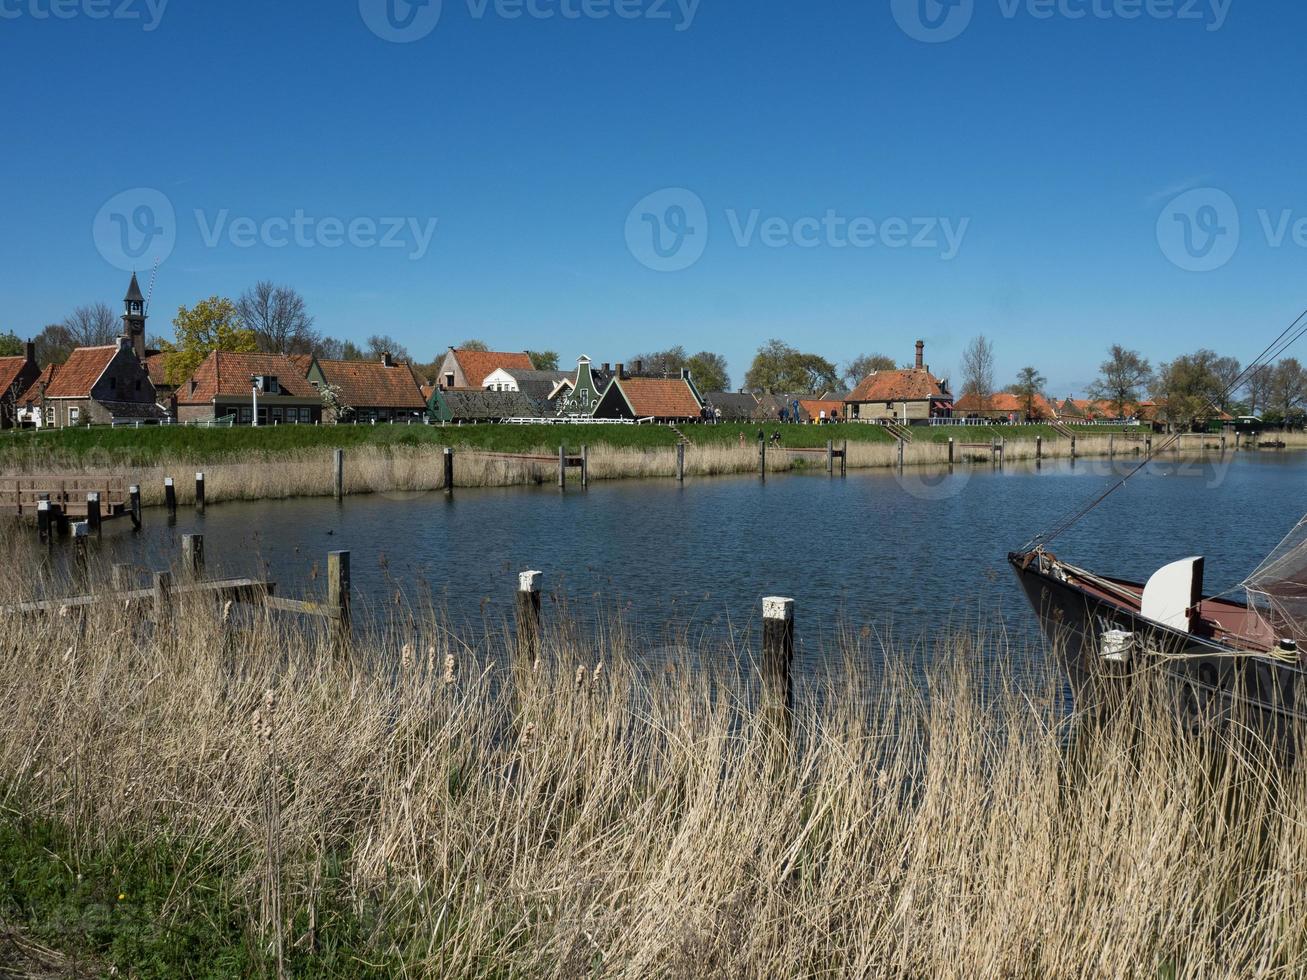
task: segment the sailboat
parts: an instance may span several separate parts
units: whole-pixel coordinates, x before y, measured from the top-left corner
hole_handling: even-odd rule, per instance
[[[1216,717],[1237,708],[1269,725],[1264,730],[1282,733],[1307,719],[1307,667],[1301,654],[1307,643],[1307,520],[1306,516],[1241,584],[1235,594],[1208,595],[1204,590],[1204,558],[1188,556],[1167,564],[1142,583],[1106,575],[1070,563],[1049,550],[1052,541],[1122,486],[1175,440],[1165,442],[1094,499],[1008,558],[1046,636],[1062,651],[1078,701],[1092,700],[1101,681],[1124,680],[1157,667],[1178,683],[1181,710],[1192,717]],[[1306,310],[1229,385],[1226,396],[1307,333]]]

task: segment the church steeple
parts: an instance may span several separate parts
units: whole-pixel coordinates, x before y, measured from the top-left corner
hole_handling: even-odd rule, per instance
[[[147,317],[144,306],[144,300],[134,271],[124,300],[125,311],[122,317],[124,328],[123,334],[131,340],[133,349],[140,361],[144,363],[146,357],[145,336],[145,325]]]

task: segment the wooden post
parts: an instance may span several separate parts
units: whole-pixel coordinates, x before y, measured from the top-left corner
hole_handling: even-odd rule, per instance
[[[343,499],[344,479],[344,449],[335,449],[333,452],[333,472],[334,476],[333,491],[334,500],[339,501]]]
[[[328,604],[335,616],[338,636],[343,636],[348,633],[351,627],[351,606],[350,551],[334,551],[328,553]]]
[[[1036,436],[1036,461],[1042,461],[1042,436]]]
[[[565,446],[560,445],[558,456],[558,485],[560,489],[566,489],[566,461]]]
[[[129,487],[129,504],[131,520],[135,529],[139,530],[142,525],[141,489],[139,485],[133,485]]]
[[[174,481],[172,477],[166,477],[164,483],[164,487],[165,503],[169,517],[175,517],[177,512],[177,502]]]
[[[897,454],[897,461],[899,470],[904,469],[904,440],[901,438],[898,439]]]
[[[204,538],[202,534],[185,534],[182,538],[183,573],[192,580],[199,580],[203,574],[205,561],[204,550]]]
[[[685,444],[678,441],[676,456],[676,478],[678,482],[683,483],[684,477]]]
[[[834,469],[834,453],[833,440],[828,440],[826,444],[826,468],[829,475],[833,475]]]
[[[763,630],[762,693],[764,717],[771,731],[784,736],[788,740],[792,726],[793,697],[791,672],[794,650],[794,599],[781,597],[763,598]]]
[[[51,541],[53,537],[52,516],[52,505],[48,498],[38,501],[37,510],[38,535],[39,541],[44,542]]]
[[[453,493],[454,483],[454,452],[452,447],[445,447],[443,451],[444,481],[444,489],[447,494]]]
[[[1145,449],[1146,455],[1152,456],[1152,436],[1150,432],[1145,438]]]
[[[172,574],[166,570],[154,574],[153,593],[153,613],[156,625],[167,621],[171,611]]]
[[[765,480],[766,476],[766,440],[765,435],[759,446],[759,467],[760,477]]]
[[[1071,438],[1070,451],[1071,458],[1073,461],[1076,457],[1076,436],[1072,434]]]
[[[1000,436],[998,442],[998,463],[1000,468],[1003,467],[1005,459],[1005,448],[1006,438]]]
[[[543,573],[539,571],[527,571],[519,574],[519,582],[515,609],[516,615],[517,647],[519,660],[530,668],[539,656],[541,629],[541,585]]]
[[[87,523],[91,533],[100,534],[102,525],[101,512],[101,505],[100,494],[97,492],[89,492],[87,495]]]
[[[112,588],[116,591],[131,591],[136,574],[132,565],[124,563],[116,563],[112,566],[111,575]]]
[[[197,472],[195,475],[195,504],[196,508],[199,512],[203,513],[205,509],[205,476],[203,472]]]
[[[954,464],[955,456],[955,442],[953,437],[949,437],[948,442],[948,462],[950,467]]]
[[[1226,451],[1227,443],[1227,439],[1226,435],[1223,431],[1221,435],[1220,444],[1220,451],[1223,456]]]
[[[588,487],[588,445],[584,444],[581,447],[581,482],[583,487]]]
[[[848,443],[847,439],[843,441],[841,455],[841,476],[843,477],[847,475]]]
[[[1114,451],[1114,446],[1115,434],[1110,432],[1109,437],[1109,459],[1114,459],[1115,452]]]
[[[90,584],[88,547],[91,530],[89,521],[79,521],[72,524],[72,529],[74,548],[74,562],[77,579],[81,584]]]

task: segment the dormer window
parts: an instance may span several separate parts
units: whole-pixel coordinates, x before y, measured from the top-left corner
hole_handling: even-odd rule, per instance
[[[255,377],[255,386],[261,393],[269,395],[275,395],[280,393],[277,376],[267,375],[259,375]]]

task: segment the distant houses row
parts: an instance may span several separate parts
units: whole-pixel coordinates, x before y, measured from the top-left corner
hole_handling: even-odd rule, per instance
[[[179,386],[167,383],[164,353],[146,347],[146,309],[134,274],[124,299],[123,332],[116,344],[75,349],[63,364],[38,366],[31,342],[22,356],[0,359],[0,425],[57,428],[100,424],[228,422],[241,425],[412,422],[468,423],[542,419],[650,420],[661,422],[726,421],[894,421],[906,424],[963,416],[1018,420],[1089,421],[1113,415],[1111,405],[1069,399],[1057,405],[1040,394],[1031,401],[1004,392],[980,404],[974,399],[956,399],[924,361],[924,342],[917,341],[913,367],[872,372],[851,391],[813,394],[701,392],[688,370],[671,377],[646,371],[642,362],[597,364],[582,355],[574,371],[536,370],[528,353],[449,349],[431,380],[389,354],[367,361],[328,360],[308,355],[212,351]]]

